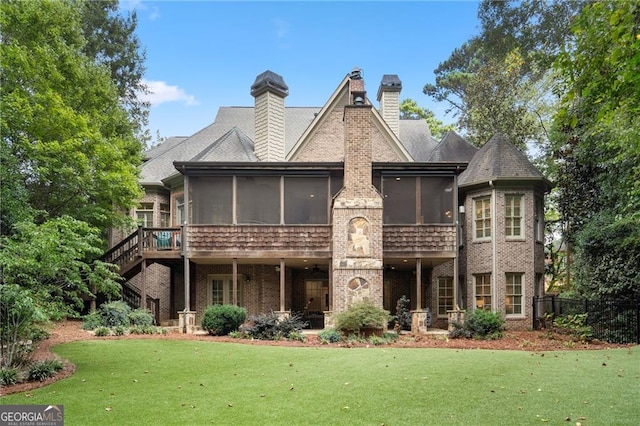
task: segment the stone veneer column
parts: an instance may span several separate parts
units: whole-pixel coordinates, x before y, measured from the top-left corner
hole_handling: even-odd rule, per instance
[[[368,300],[382,307],[383,300],[382,221],[383,217],[382,198],[372,184],[372,140],[372,116],[371,105],[347,105],[344,112],[345,134],[344,187],[335,200],[333,207],[333,235],[332,290],[333,312],[338,313],[344,311],[350,304],[364,300]],[[357,93],[362,92],[364,87],[362,80],[352,80],[351,91]]]

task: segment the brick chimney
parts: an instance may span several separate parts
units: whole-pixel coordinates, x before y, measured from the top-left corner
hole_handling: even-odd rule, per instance
[[[256,77],[255,81],[251,88],[251,94],[255,99],[255,142],[254,151],[260,161],[269,161],[273,162],[284,161],[285,157],[285,111],[284,100],[288,93],[288,87],[281,76],[271,71],[267,70]]]
[[[399,97],[402,87],[402,83],[397,75],[384,75],[380,84],[377,95],[377,99],[380,105],[380,113],[387,124],[395,134],[399,138],[399,117],[400,113],[399,106]]]
[[[333,312],[342,312],[353,303],[363,300],[367,300],[382,307],[383,299],[382,223],[383,219],[382,199],[372,182],[372,142],[374,131],[372,105],[367,103],[363,80],[359,68],[350,73],[349,88],[349,103],[344,106],[344,141],[345,145],[344,172],[344,186],[334,201],[332,213],[333,248],[332,275],[333,279],[332,304]]]

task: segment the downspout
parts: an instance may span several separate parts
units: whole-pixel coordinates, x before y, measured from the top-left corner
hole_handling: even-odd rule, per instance
[[[497,237],[496,229],[497,230],[496,191],[493,181],[489,180],[489,185],[492,189],[491,196],[491,220],[492,248],[492,271],[491,278],[492,290],[491,288],[492,296],[492,312],[497,312],[497,294],[496,290],[497,286]]]
[[[453,300],[456,302],[452,309],[458,309],[461,304],[458,299],[459,295],[458,289],[459,277],[459,260],[460,240],[461,236],[459,219],[460,219],[458,203],[458,188],[457,175],[454,176],[453,205],[453,209],[452,214],[455,215],[455,233],[456,231],[455,240],[455,256],[453,260],[454,264],[453,283]]]
[[[188,176],[184,176],[184,192],[185,196],[184,211],[184,219],[182,227],[182,254],[184,262],[183,281],[184,279],[184,294],[185,302],[183,324],[183,333],[187,334],[187,314],[190,310],[190,267],[187,252],[187,226],[190,215],[189,208],[190,201],[189,184],[189,180]]]

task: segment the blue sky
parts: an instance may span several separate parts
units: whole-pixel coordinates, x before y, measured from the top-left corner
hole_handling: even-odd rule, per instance
[[[403,83],[400,99],[410,98],[416,100],[419,106],[431,109],[445,122],[454,122],[454,117],[444,115],[446,104],[437,104],[421,92],[424,84],[434,82],[434,70],[457,47],[479,32],[476,1],[410,1],[406,2],[376,1],[372,2],[354,1],[275,2],[161,1],[121,0],[121,9],[136,10],[138,15],[138,36],[147,54],[145,79],[152,90],[149,129],[154,140],[158,131],[161,137],[191,135],[211,123],[220,106],[253,106],[250,88],[258,74],[268,69],[281,75],[289,87],[289,95],[284,102],[288,106],[323,106],[345,75],[355,67],[362,69],[368,96],[377,108],[376,93],[383,74],[397,74]]]

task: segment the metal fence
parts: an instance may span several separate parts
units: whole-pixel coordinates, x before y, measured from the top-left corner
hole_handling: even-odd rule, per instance
[[[540,329],[551,324],[546,324],[546,315],[551,314],[558,316],[581,314],[587,314],[586,323],[591,328],[593,337],[599,340],[615,343],[640,343],[640,300],[634,301],[608,300],[601,299],[595,300],[564,298],[552,295],[533,298],[533,329]]]

